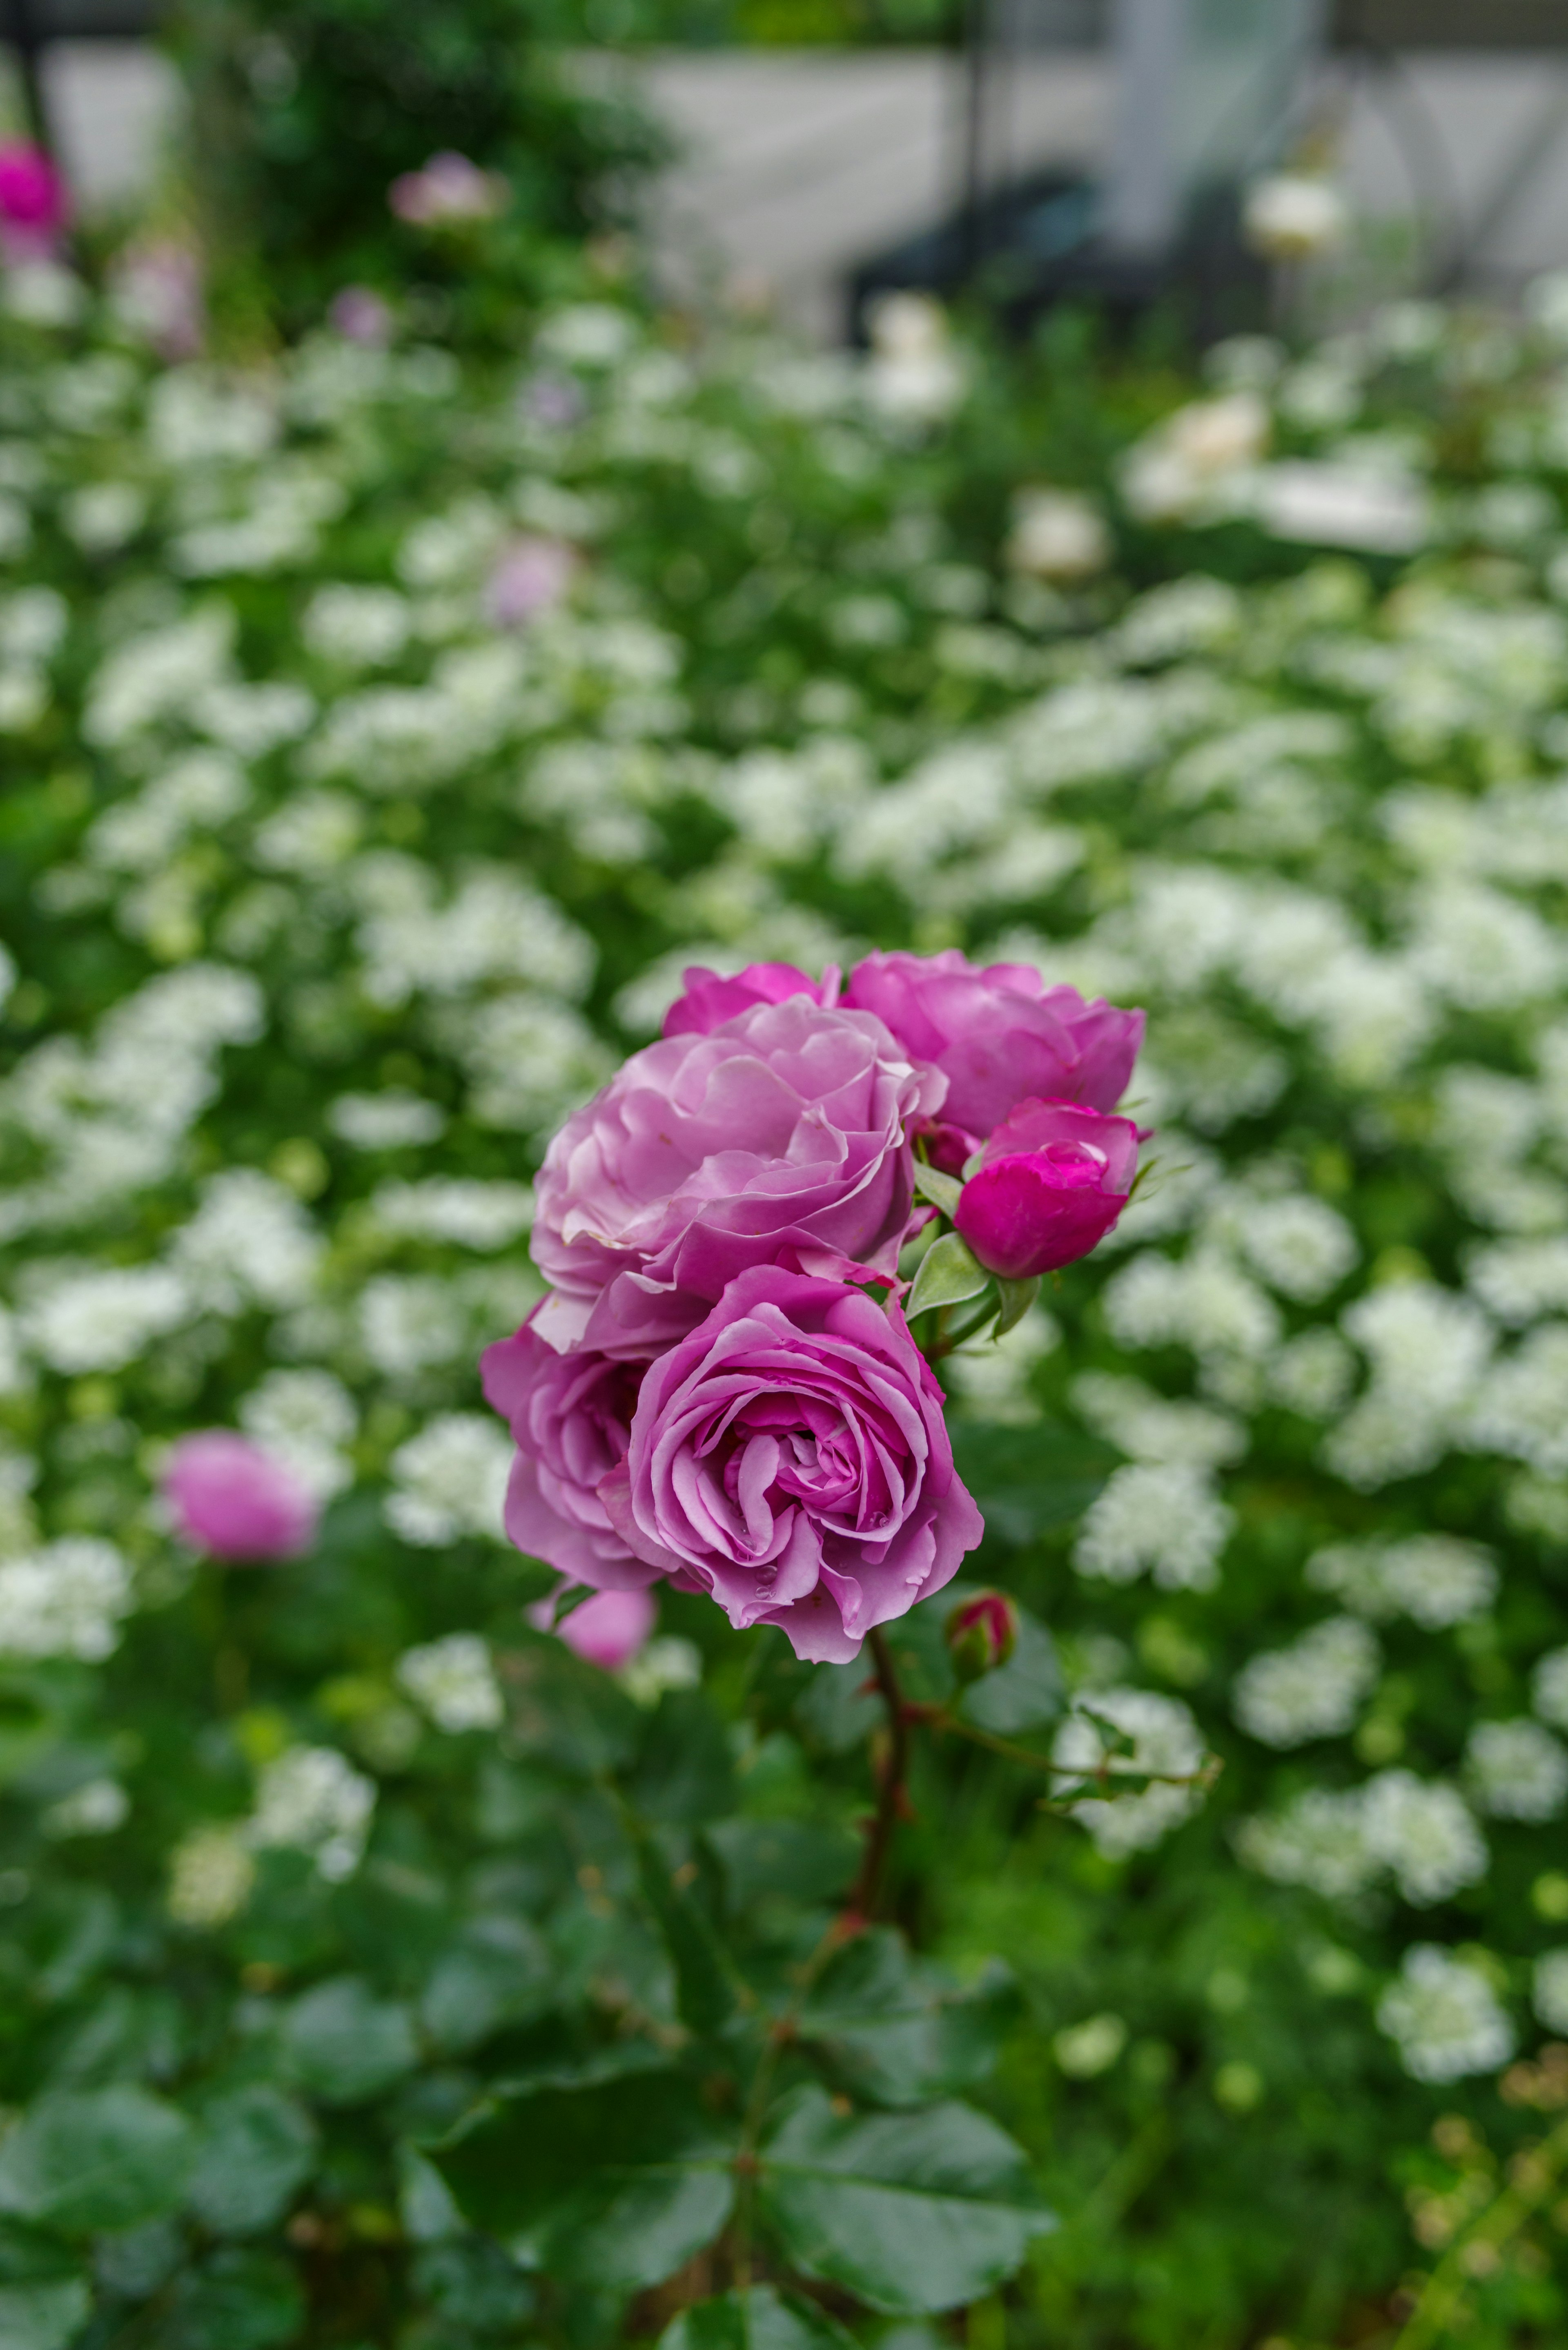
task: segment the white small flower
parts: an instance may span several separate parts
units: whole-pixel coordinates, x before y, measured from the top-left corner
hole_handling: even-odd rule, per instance
[[[1390,1544],[1369,1543],[1334,1544],[1313,1555],[1307,1561],[1304,1578],[1313,1587],[1331,1594],[1361,1615],[1376,1619],[1403,1613],[1426,1630],[1443,1630],[1487,1611],[1495,1597],[1500,1577],[1494,1555],[1482,1546],[1449,1534],[1422,1534]]]
[[[297,1199],[279,1182],[252,1168],[227,1169],[207,1181],[197,1213],[175,1233],[169,1251],[172,1266],[194,1299],[211,1311],[233,1315],[253,1305],[276,1313],[304,1303],[312,1292],[325,1244]]]
[[[252,1844],[263,1847],[288,1846],[312,1855],[320,1876],[333,1883],[346,1879],[358,1867],[368,1835],[377,1794],[375,1783],[354,1769],[336,1748],[296,1746],[286,1750],[262,1771],[249,1833]]]
[[[1116,1470],[1085,1513],[1074,1548],[1073,1564],[1080,1574],[1123,1584],[1148,1573],[1160,1588],[1208,1590],[1219,1581],[1219,1559],[1235,1523],[1233,1512],[1216,1496],[1210,1477],[1203,1469],[1181,1461],[1132,1465]]]
[[[270,1372],[239,1405],[239,1424],[259,1445],[291,1469],[318,1501],[326,1502],[353,1482],[354,1467],[344,1452],[358,1430],[358,1412],[349,1391],[327,1371],[312,1367]]]
[[[387,1521],[402,1539],[418,1546],[442,1547],[468,1533],[503,1540],[503,1511],[513,1457],[511,1439],[499,1420],[479,1413],[440,1413],[394,1453],[389,1466],[394,1487],[383,1505]]]
[[[1316,174],[1280,172],[1251,183],[1243,201],[1243,226],[1248,243],[1269,259],[1289,262],[1307,259],[1331,250],[1344,240],[1349,226],[1349,211],[1342,192],[1329,181]]]
[[[338,1097],[328,1107],[327,1116],[330,1129],[356,1149],[373,1151],[408,1148],[439,1139],[447,1124],[446,1115],[436,1104],[405,1090],[391,1088],[379,1094],[348,1094]]]
[[[1417,1944],[1407,1951],[1399,1978],[1382,1994],[1376,2012],[1377,2025],[1396,2042],[1406,2070],[1418,2081],[1438,2085],[1501,2067],[1511,2055],[1515,2043],[1513,2030],[1484,1974],[1435,1945]]]
[[[1363,1790],[1307,1789],[1279,1815],[1248,1819],[1237,1832],[1237,1849],[1243,1862],[1276,1882],[1303,1885],[1327,1899],[1345,1900],[1360,1893],[1378,1872],[1378,1858],[1369,1850],[1365,1834]]]
[[[1376,1681],[1380,1662],[1378,1644],[1367,1627],[1354,1617],[1340,1616],[1314,1627],[1288,1648],[1254,1657],[1239,1675],[1233,1690],[1233,1711],[1242,1728],[1263,1743],[1281,1749],[1348,1731]]]
[[[1106,1764],[1112,1779],[1130,1773],[1184,1777],[1197,1773],[1203,1762],[1202,1742],[1192,1713],[1179,1700],[1136,1688],[1096,1691],[1088,1701],[1093,1711],[1133,1740],[1133,1754],[1110,1756]],[[1107,1799],[1088,1796],[1074,1804],[1074,1815],[1086,1826],[1100,1850],[1115,1859],[1154,1845],[1198,1809],[1199,1792],[1192,1786],[1155,1783],[1137,1793]],[[1083,1714],[1072,1714],[1059,1727],[1053,1745],[1053,1761],[1061,1770],[1091,1773],[1100,1764],[1106,1744],[1098,1728]]]
[[[1548,2030],[1558,2034],[1568,2034],[1568,1949],[1544,1952],[1535,1961],[1532,1975],[1532,2000],[1536,2014]]]
[[[1488,1850],[1472,1817],[1457,1791],[1440,1783],[1423,1781],[1407,1770],[1395,1769],[1378,1773],[1364,1789],[1363,1823],[1367,1849],[1394,1873],[1402,1898],[1418,1907],[1441,1901],[1485,1875],[1489,1865]]]
[[[1071,1397],[1075,1408],[1091,1429],[1138,1462],[1184,1464],[1198,1468],[1219,1467],[1236,1461],[1247,1450],[1246,1431],[1232,1417],[1190,1400],[1167,1399],[1137,1378],[1123,1375],[1085,1372],[1072,1383]]]
[[[649,1640],[615,1676],[633,1700],[640,1705],[652,1707],[666,1691],[697,1687],[701,1680],[702,1656],[694,1644],[678,1637],[669,1636]]]
[[[39,1817],[40,1832],[49,1838],[58,1840],[113,1833],[123,1824],[130,1810],[130,1800],[123,1787],[113,1778],[102,1777],[88,1782],[46,1808]]]
[[[476,1634],[456,1633],[406,1651],[396,1666],[396,1678],[441,1730],[452,1733],[499,1728],[505,1716],[504,1703],[486,1642]]]
[[[157,1264],[69,1272],[53,1280],[20,1317],[25,1340],[51,1367],[67,1374],[119,1370],[190,1316],[194,1305],[186,1284],[173,1269]]]
[[[1015,494],[1012,529],[1006,546],[1006,558],[1012,569],[1039,577],[1060,581],[1075,581],[1096,575],[1106,567],[1112,553],[1109,532],[1098,506],[1080,494],[1047,489],[1023,489]]]
[[[225,1924],[245,1907],[255,1877],[255,1862],[238,1832],[230,1827],[212,1824],[191,1830],[171,1854],[167,1907],[175,1923],[194,1929],[213,1928]]]
[[[1357,1367],[1351,1349],[1335,1330],[1322,1326],[1304,1331],[1283,1346],[1269,1367],[1268,1389],[1275,1400],[1307,1418],[1324,1420],[1342,1409],[1355,1384]]]
[[[451,1284],[432,1276],[387,1275],[377,1276],[365,1285],[358,1301],[358,1327],[366,1353],[376,1368],[392,1378],[410,1378],[452,1360],[468,1346],[468,1319]]]
[[[530,1228],[534,1215],[534,1193],[529,1186],[510,1181],[432,1178],[418,1182],[386,1182],[372,1195],[371,1211],[379,1225],[387,1232],[415,1239],[444,1242],[486,1253],[508,1246]]]
[[[1325,1203],[1306,1194],[1244,1202],[1234,1211],[1240,1243],[1253,1270],[1273,1288],[1295,1301],[1313,1304],[1335,1288],[1355,1264],[1360,1251],[1349,1224]]]
[[[1538,1660],[1532,1676],[1532,1695],[1534,1709],[1541,1718],[1557,1729],[1568,1731],[1568,1646],[1547,1653]]]
[[[118,1643],[121,1620],[132,1607],[130,1575],[123,1555],[112,1544],[97,1537],[66,1536],[33,1553],[0,1565],[0,1656],[27,1659],[69,1657],[96,1663],[110,1655]]]
[[[1472,1729],[1466,1747],[1466,1777],[1480,1807],[1494,1816],[1537,1822],[1555,1816],[1568,1796],[1568,1751],[1541,1724],[1526,1717],[1506,1721],[1482,1721]]]
[[[412,613],[407,598],[392,588],[372,586],[326,585],[317,590],[303,618],[302,633],[312,652],[348,669],[377,667],[396,660],[407,645],[412,629]]]

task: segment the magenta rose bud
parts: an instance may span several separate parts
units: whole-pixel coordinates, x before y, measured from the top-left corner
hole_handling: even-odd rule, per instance
[[[0,145],[0,252],[9,260],[20,263],[53,259],[67,223],[69,206],[64,180],[45,151],[26,141]]]
[[[591,1350],[557,1354],[529,1322],[512,1337],[493,1344],[482,1356],[482,1378],[487,1401],[507,1421],[518,1451],[510,1477],[503,1518],[507,1536],[520,1550],[557,1568],[574,1582],[616,1590],[639,1587],[651,1580],[651,1571],[630,1552],[613,1528],[597,1494],[600,1482],[625,1456],[642,1367]]]
[[[666,1037],[687,1034],[705,1035],[757,1003],[777,1003],[798,993],[821,1005],[833,1005],[838,997],[841,972],[830,965],[819,984],[795,966],[781,962],[753,963],[730,979],[701,966],[689,966],[683,972],[684,991],[665,1014],[661,1034]]]
[[[173,1445],[162,1475],[162,1489],[181,1534],[191,1543],[224,1562],[260,1562],[296,1556],[308,1548],[317,1532],[319,1510],[314,1497],[289,1467],[234,1430],[213,1430],[187,1434]]]
[[[1033,1100],[1021,1103],[984,1145],[980,1169],[963,1186],[953,1218],[956,1230],[985,1269],[1010,1280],[1024,1280],[1054,1270],[1087,1253],[1114,1224],[1127,1203],[1137,1163],[1138,1130],[1133,1122],[1062,1101]]]
[[[1018,1622],[1017,1608],[1010,1597],[1001,1592],[984,1591],[962,1602],[950,1612],[945,1627],[946,1640],[958,1679],[966,1684],[1007,1663],[1015,1650]]]
[[[623,1669],[645,1646],[657,1618],[657,1602],[646,1588],[602,1591],[579,1604],[555,1627],[549,1623],[555,1603],[549,1599],[528,1610],[531,1619],[545,1629],[554,1628],[557,1637],[585,1660],[611,1674]]]
[[[979,1511],[955,1472],[940,1389],[896,1306],[885,1310],[855,1286],[766,1265],[741,1272],[707,1318],[650,1367],[642,1384],[626,1459],[598,1489],[609,1517],[631,1550],[679,1588],[711,1595],[737,1628],[776,1624],[804,1660],[851,1661],[867,1634],[945,1586],[984,1531]]]
[[[914,1059],[936,1066],[949,1078],[942,1118],[975,1135],[988,1135],[1022,1099],[1044,1097],[1074,1101],[1102,1111],[1113,1110],[1127,1087],[1144,1035],[1145,1014],[1084,999],[1069,985],[1048,987],[1032,966],[998,963],[981,969],[954,949],[929,958],[902,952],[873,953],[852,971],[842,999],[846,1005],[875,1013]]]
[[[708,1035],[672,1035],[632,1055],[607,1087],[556,1134],[537,1180],[533,1255],[556,1293],[535,1319],[539,1332],[561,1349],[581,1344],[619,1356],[649,1355],[691,1330],[741,1271],[789,1257],[801,1270],[840,1275],[855,1265],[891,1278],[914,1195],[909,1125],[940,1107],[944,1080],[933,1071],[916,1068],[872,1014],[825,1008],[796,993],[776,1003],[756,1003]]]

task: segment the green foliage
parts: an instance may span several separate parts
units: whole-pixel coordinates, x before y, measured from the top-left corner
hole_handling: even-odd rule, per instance
[[[567,275],[567,247],[621,221],[633,179],[661,152],[661,141],[627,98],[574,78],[560,52],[576,24],[558,0],[455,0],[436,9],[406,11],[380,0],[287,0],[257,7],[246,0],[181,0],[172,37],[192,92],[194,192],[221,266],[217,303],[240,320],[249,306],[289,331],[316,321],[344,285],[367,285],[390,295],[413,283],[427,310],[466,337],[514,340],[519,302],[534,302]],[[400,223],[388,207],[392,181],[453,150],[506,182],[499,218],[431,231]]]

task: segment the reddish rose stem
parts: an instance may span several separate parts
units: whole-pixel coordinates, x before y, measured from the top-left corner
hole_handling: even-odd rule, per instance
[[[874,1628],[867,1639],[877,1687],[887,1711],[890,1746],[879,1776],[877,1810],[870,1824],[861,1868],[847,1906],[848,1914],[859,1920],[871,1921],[877,1914],[895,1826],[899,1816],[909,1816],[906,1784],[909,1750],[909,1716],[884,1632]]]

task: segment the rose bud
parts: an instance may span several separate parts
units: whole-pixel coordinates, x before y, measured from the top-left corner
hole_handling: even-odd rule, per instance
[[[548,1598],[527,1610],[529,1620],[543,1631],[551,1631],[581,1658],[607,1673],[619,1671],[643,1648],[654,1627],[658,1606],[650,1592],[641,1589],[612,1589],[598,1592],[577,1605],[556,1625],[552,1622],[555,1602]]]
[[[173,1445],[161,1482],[180,1533],[190,1542],[224,1562],[261,1562],[295,1556],[307,1549],[316,1534],[319,1510],[315,1498],[289,1466],[234,1430],[210,1430],[189,1434]]]
[[[1009,1596],[997,1591],[984,1591],[962,1602],[947,1616],[945,1637],[954,1670],[961,1682],[966,1684],[1009,1662],[1015,1648],[1018,1620],[1016,1606]]]
[[[1053,1099],[1022,1102],[984,1144],[981,1167],[963,1187],[953,1218],[955,1227],[982,1266],[1006,1280],[1026,1280],[1085,1256],[1114,1224],[1127,1203],[1137,1164],[1138,1130],[1132,1121]]]

